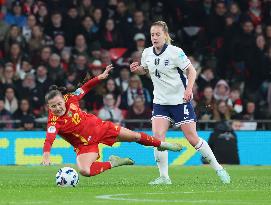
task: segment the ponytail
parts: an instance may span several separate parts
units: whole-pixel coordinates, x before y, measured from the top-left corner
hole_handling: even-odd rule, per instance
[[[171,40],[172,42],[171,36],[170,38],[169,33],[166,33],[166,39],[165,39],[167,44],[170,45],[171,45]]]
[[[61,92],[63,94],[65,94],[67,92],[67,88],[65,87],[59,87],[56,85],[52,85],[49,87],[49,91],[57,90]]]
[[[66,87],[59,87],[56,85],[51,85],[48,92],[45,96],[45,101],[47,104],[49,100],[52,99],[57,96],[62,96],[62,98],[64,94],[68,94],[66,93],[68,92]],[[81,87],[84,84],[89,81],[92,77],[88,72],[82,82],[80,82],[77,84],[77,88]]]
[[[59,96],[63,97],[63,95],[67,93],[67,91],[66,87],[58,87],[57,85],[53,85],[49,87],[49,91],[48,92],[45,96],[45,100],[46,104],[47,104],[49,100],[53,99],[54,97]]]
[[[89,81],[92,77],[88,71],[85,77],[81,83],[80,81],[77,85],[77,88],[79,88],[84,84]]]

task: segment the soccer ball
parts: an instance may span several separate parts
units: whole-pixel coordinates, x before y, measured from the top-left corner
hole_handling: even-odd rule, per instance
[[[74,187],[78,184],[79,180],[79,178],[78,174],[75,169],[74,169],[70,167],[64,167],[60,169],[59,169],[57,173],[56,174],[56,185],[62,187]]]

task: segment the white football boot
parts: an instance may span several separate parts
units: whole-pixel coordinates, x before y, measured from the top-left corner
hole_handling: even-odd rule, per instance
[[[222,183],[227,184],[229,184],[231,181],[231,179],[229,175],[225,169],[221,169],[221,170],[216,171],[217,174],[222,182]]]
[[[171,185],[172,183],[170,178],[168,177],[161,176],[156,179],[148,183],[150,185]]]

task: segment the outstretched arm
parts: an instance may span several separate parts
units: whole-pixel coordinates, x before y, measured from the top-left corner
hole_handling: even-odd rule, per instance
[[[74,95],[78,96],[79,100],[86,94],[95,86],[102,80],[106,79],[109,75],[109,72],[113,69],[113,65],[111,64],[107,66],[103,73],[94,78],[93,78],[89,80],[79,88],[73,93]]]
[[[100,80],[103,80],[107,78],[109,76],[109,72],[114,68],[112,64],[108,65],[103,73],[96,77]]]

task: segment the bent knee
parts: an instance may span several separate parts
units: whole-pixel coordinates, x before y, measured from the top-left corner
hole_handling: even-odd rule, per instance
[[[130,137],[127,141],[128,142],[136,142],[140,141],[141,137],[139,136],[134,136]]]
[[[186,137],[190,144],[195,147],[198,143],[199,143],[200,139],[197,135],[193,135]]]
[[[79,169],[79,173],[83,176],[90,176],[90,168],[88,167],[82,167],[80,168]]]
[[[131,141],[139,141],[141,138],[141,133],[136,133],[135,136],[132,137],[133,140]]]

